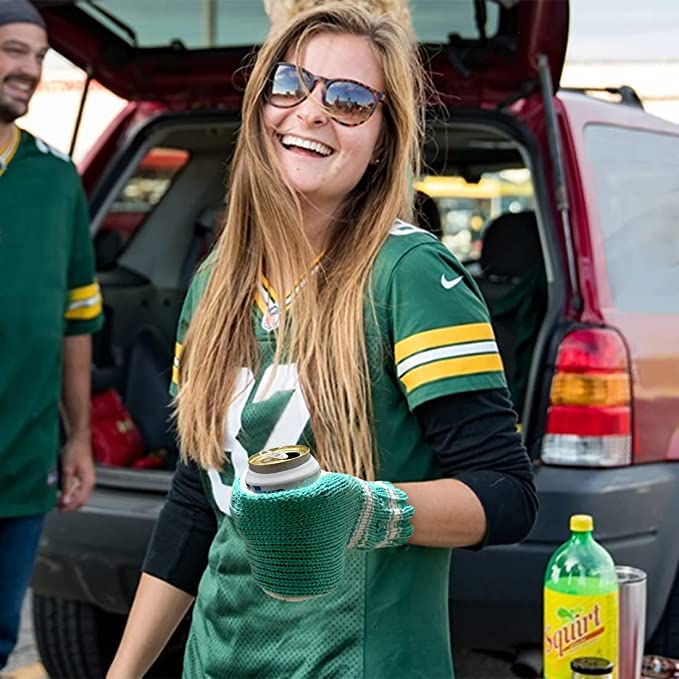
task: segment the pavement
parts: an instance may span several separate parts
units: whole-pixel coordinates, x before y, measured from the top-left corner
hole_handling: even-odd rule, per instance
[[[7,666],[1,675],[1,679],[50,679],[39,661],[39,657],[33,636],[30,591],[24,602],[20,635],[17,646],[9,659]],[[454,652],[456,679],[515,679],[515,675],[511,671],[509,662],[473,650],[461,649]]]

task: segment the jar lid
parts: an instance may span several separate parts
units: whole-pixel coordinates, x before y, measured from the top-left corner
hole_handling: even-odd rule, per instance
[[[597,657],[580,657],[572,660],[570,664],[571,670],[585,676],[601,676],[609,674],[613,671],[614,663],[605,658]]]

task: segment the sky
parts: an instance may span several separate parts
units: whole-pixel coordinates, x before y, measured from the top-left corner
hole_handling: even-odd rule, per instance
[[[679,61],[679,0],[570,0],[571,21],[567,59],[571,61]],[[557,3],[563,0],[550,0]]]

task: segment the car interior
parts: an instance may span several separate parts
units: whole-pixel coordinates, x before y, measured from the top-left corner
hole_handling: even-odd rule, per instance
[[[159,122],[139,141],[131,141],[125,166],[112,168],[108,197],[94,214],[95,246],[98,274],[104,297],[106,324],[95,337],[93,391],[117,388],[143,438],[145,451],[164,451],[164,469],[173,469],[178,454],[170,420],[169,388],[176,324],[193,272],[212,247],[222,220],[229,157],[237,129],[233,122],[204,124],[169,118]],[[432,123],[424,150],[424,172],[415,183],[415,221],[437,235],[469,269],[487,301],[517,414],[521,418],[534,347],[547,307],[548,288],[539,212],[536,208],[529,154],[519,141],[503,130],[483,123]]]

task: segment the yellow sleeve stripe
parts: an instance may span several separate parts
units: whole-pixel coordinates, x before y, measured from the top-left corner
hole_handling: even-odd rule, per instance
[[[396,343],[395,348],[395,359],[396,363],[416,353],[441,346],[466,342],[472,342],[484,340],[494,340],[493,330],[489,323],[473,323],[469,324],[452,326],[421,332],[410,336]]]
[[[74,302],[86,300],[100,295],[99,283],[95,282],[94,283],[79,287],[73,288],[68,291],[68,301],[69,305]]]
[[[489,372],[502,372],[503,366],[499,354],[487,354],[481,355],[448,359],[418,367],[412,370],[401,379],[408,393],[421,386],[442,379]]]
[[[178,386],[179,384],[180,362],[181,355],[183,350],[183,346],[178,341],[175,345],[175,353],[173,361],[172,374],[172,383]]]
[[[98,283],[95,282],[88,285],[75,288],[68,291],[67,304],[64,318],[68,321],[81,321],[94,319],[102,313],[102,299]]]

